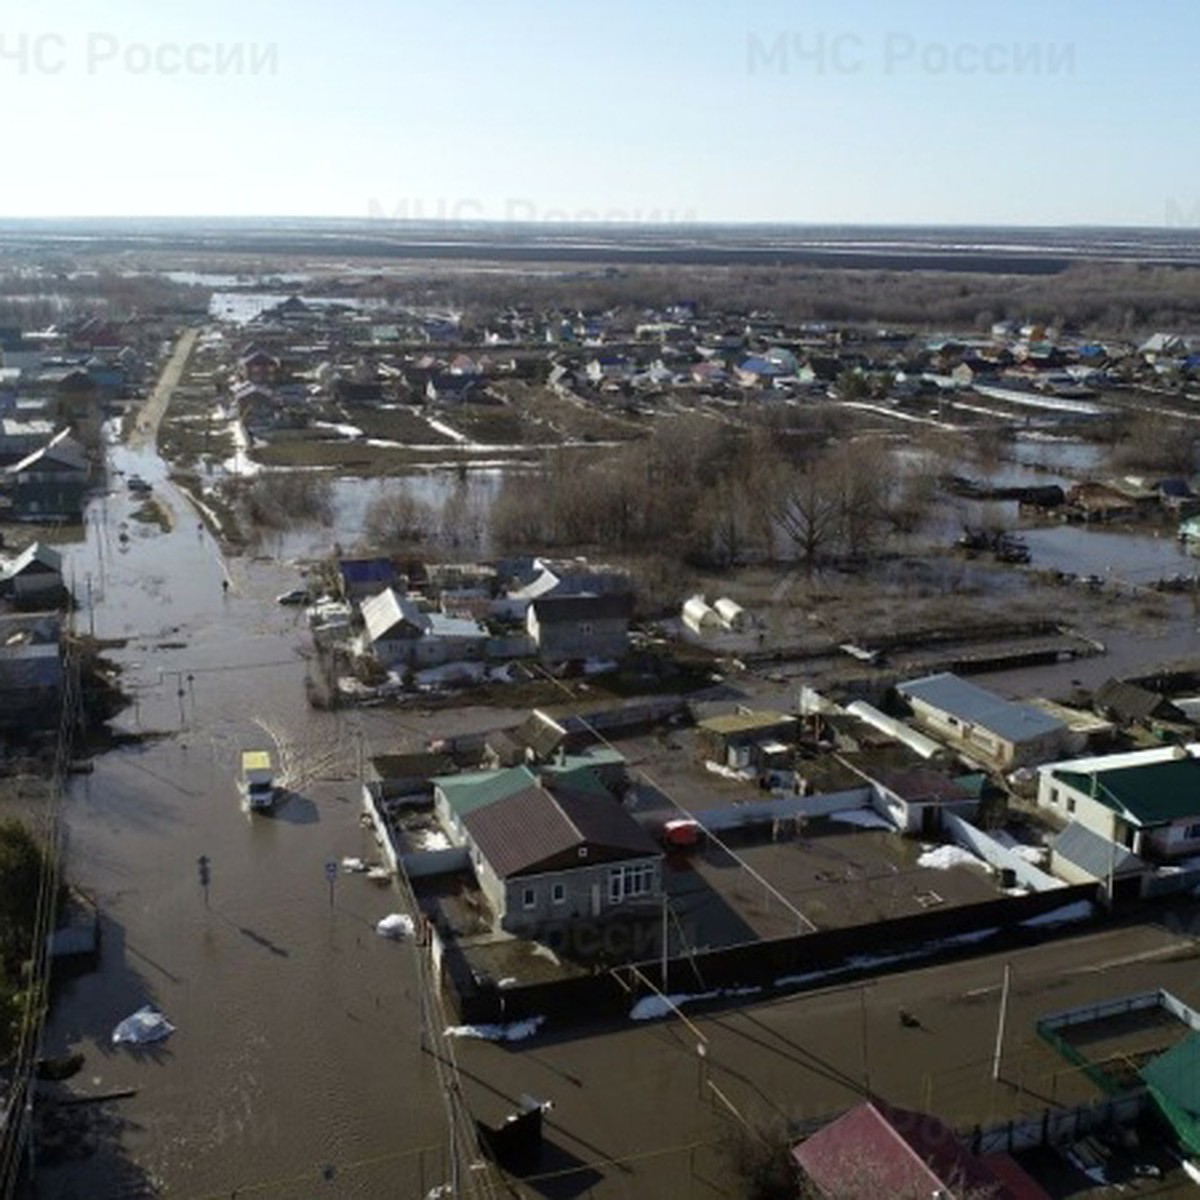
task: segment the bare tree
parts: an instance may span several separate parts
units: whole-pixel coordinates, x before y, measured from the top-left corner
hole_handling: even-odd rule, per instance
[[[435,527],[435,514],[430,506],[405,491],[388,493],[375,499],[367,509],[364,524],[365,537],[373,546],[385,552],[394,553],[427,542]]]

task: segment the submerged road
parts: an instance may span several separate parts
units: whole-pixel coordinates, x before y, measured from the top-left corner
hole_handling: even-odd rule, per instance
[[[399,905],[393,890],[347,874],[328,884],[325,865],[348,856],[377,857],[377,847],[358,822],[357,767],[362,750],[388,735],[386,715],[368,721],[309,709],[304,691],[308,637],[302,618],[272,600],[297,577],[275,563],[223,558],[216,542],[191,519],[176,519],[168,530],[134,518],[140,503],[118,487],[89,510],[86,543],[67,550],[80,594],[86,577],[93,606],[77,622],[106,640],[132,702],[115,726],[136,740],[96,759],[94,774],[77,778],[63,808],[69,880],[93,894],[102,913],[103,947],[99,969],[68,984],[56,996],[47,1031],[47,1054],[84,1053],[86,1066],[67,1086],[76,1097],[133,1089],[131,1098],[76,1110],[88,1121],[85,1158],[39,1164],[40,1197],[176,1196],[418,1196],[445,1179],[445,1124],[431,1059],[420,1051],[418,990],[412,947],[376,937],[374,923]],[[253,746],[273,749],[291,796],[274,815],[248,817],[234,792],[239,751]],[[190,512],[151,444],[110,447],[111,467],[150,480],[158,497],[181,518]],[[116,1023],[148,1002],[160,1007],[178,1031],[158,1046],[136,1051],[110,1043]],[[212,863],[208,894],[200,885],[197,861],[202,854]],[[220,585],[227,569],[237,584],[227,595]],[[166,371],[187,356],[182,341]]]

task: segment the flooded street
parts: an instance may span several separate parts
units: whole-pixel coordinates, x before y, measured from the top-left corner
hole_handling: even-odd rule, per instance
[[[64,806],[68,879],[95,896],[103,917],[101,967],[60,990],[47,1029],[47,1054],[82,1050],[87,1062],[71,1086],[88,1095],[135,1088],[137,1094],[108,1106],[119,1119],[93,1157],[40,1171],[41,1196],[228,1195],[241,1188],[261,1195],[417,1196],[440,1181],[441,1149],[414,1152],[441,1143],[444,1127],[429,1057],[420,1052],[413,948],[377,937],[374,923],[399,905],[395,893],[359,876],[339,874],[330,894],[324,864],[352,855],[374,858],[378,849],[358,823],[357,765],[390,722],[314,711],[305,703],[304,618],[272,601],[296,577],[265,561],[231,560],[227,595],[219,548],[172,487],[154,452],[112,448],[114,466],[147,478],[173,514],[171,531],[131,519],[137,503],[120,486],[90,509],[86,544],[68,548],[68,569],[80,600],[79,628],[126,644],[110,651],[134,700],[115,725],[145,740],[99,757],[93,774],[77,778]],[[273,815],[248,817],[235,795],[235,763],[243,748],[271,748],[292,795]],[[155,1049],[112,1046],[114,1025],[147,1002],[160,1007],[178,1031]],[[208,905],[197,874],[200,854],[212,862]]]

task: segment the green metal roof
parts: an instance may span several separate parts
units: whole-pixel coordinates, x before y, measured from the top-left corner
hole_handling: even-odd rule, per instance
[[[451,810],[461,817],[536,785],[537,777],[527,767],[520,766],[501,770],[472,772],[432,778],[431,783],[442,791]]]
[[[597,768],[621,766],[626,762],[625,756],[615,749],[603,745],[591,747],[579,753],[564,755],[561,761],[553,759],[543,764],[541,770],[559,775],[582,770],[593,770]]]
[[[1200,818],[1200,760],[1183,758],[1093,772],[1053,771],[1053,777],[1079,792],[1092,796],[1100,803],[1142,826],[1156,826],[1193,816]]]
[[[1181,1141],[1193,1154],[1200,1154],[1200,1035],[1193,1034],[1144,1066],[1140,1073],[1157,1105],[1175,1130]]]

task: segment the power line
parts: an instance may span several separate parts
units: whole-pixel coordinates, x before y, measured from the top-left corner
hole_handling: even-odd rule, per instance
[[[744,871],[787,909],[808,932],[817,932],[817,926],[769,881],[740,857],[727,843],[714,832],[705,827],[705,837],[736,862],[740,869]],[[673,804],[678,811],[698,825],[704,826],[685,806],[641,766],[635,769],[644,780]],[[598,741],[618,754],[618,748],[581,714],[577,712],[573,715]],[[576,697],[564,683],[553,676],[539,664],[535,664],[533,669],[575,701]]]

